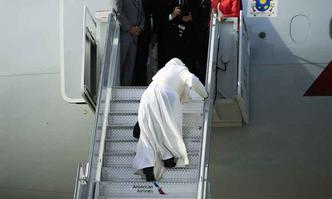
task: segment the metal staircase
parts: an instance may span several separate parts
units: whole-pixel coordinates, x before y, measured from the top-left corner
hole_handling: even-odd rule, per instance
[[[194,198],[196,194],[199,168],[199,155],[201,144],[201,139],[203,120],[202,112],[203,110],[203,100],[197,96],[194,100],[184,106],[183,125],[183,135],[190,161],[190,165],[185,168],[178,168],[166,169],[162,179],[158,183],[166,194],[162,196],[152,182],[148,182],[140,176],[134,175],[134,171],[132,167],[132,163],[135,153],[137,139],[133,137],[132,131],[133,127],[137,120],[137,114],[140,98],[145,89],[141,87],[112,87],[112,98],[110,101],[110,107],[104,150],[103,161],[101,169],[101,178],[96,187],[96,198],[156,198],[163,196],[163,198]],[[101,140],[96,140],[98,149]],[[101,134],[102,127],[97,131]]]
[[[145,89],[144,87],[124,87],[118,86],[119,46],[119,25],[113,14],[109,19],[109,24],[107,36],[107,40],[105,44],[105,54],[102,67],[96,111],[96,122],[90,152],[90,162],[86,165],[79,164],[74,196],[75,199],[95,198],[99,199],[118,198],[171,198],[175,199],[186,198],[205,198],[208,194],[207,184],[209,135],[211,126],[213,93],[214,75],[213,71],[216,42],[214,42],[216,17],[214,16],[211,24],[209,57],[207,73],[206,84],[207,90],[210,95],[208,99],[204,100],[195,93],[192,93],[193,100],[183,106],[183,138],[185,142],[190,163],[186,168],[166,168],[162,178],[155,184],[151,182],[146,182],[145,178],[134,174],[132,164],[135,154],[137,139],[133,137],[133,129],[134,125],[137,121],[137,115],[140,99]]]

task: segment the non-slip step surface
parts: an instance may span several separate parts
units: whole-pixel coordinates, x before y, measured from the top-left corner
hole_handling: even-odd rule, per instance
[[[124,197],[147,198],[157,198],[161,197],[162,198],[166,197],[179,198],[190,198],[190,197],[194,198],[196,194],[197,188],[197,183],[190,183],[180,182],[176,183],[158,182],[158,184],[162,189],[166,195],[160,195],[156,187],[150,182],[101,182],[98,184],[99,188],[99,196],[113,196],[116,198],[120,198],[120,196]]]
[[[134,174],[135,170],[131,167],[106,167],[102,168],[102,181],[106,181],[123,182],[123,181],[130,182],[145,182],[145,178],[142,178],[142,176]],[[196,168],[165,168],[165,170],[161,179],[160,178],[160,182],[173,182],[175,183],[180,181],[183,182],[196,182],[198,177],[198,169]]]
[[[119,141],[105,140],[105,147],[104,151],[105,153],[109,153],[111,152],[114,154],[122,154],[135,153],[136,149],[137,142],[135,141]],[[199,153],[201,145],[200,142],[200,140],[192,139],[184,139],[184,142],[186,146],[187,153]],[[99,147],[100,142],[96,142],[97,147]]]
[[[134,125],[137,121],[137,114],[110,114],[108,117],[108,121],[110,126],[134,126]],[[203,118],[201,114],[197,114],[185,113],[183,115],[183,126],[197,127],[201,127],[203,122]]]
[[[129,101],[125,100],[114,100],[116,101],[111,101],[110,108],[110,113],[136,113],[138,112],[139,104],[140,101],[138,100],[133,100]],[[197,101],[192,100],[187,103],[183,104],[183,112],[186,113],[201,113],[203,109],[203,105],[202,101]]]
[[[133,126],[127,126],[123,127],[109,127],[107,128],[106,139],[110,139],[114,141],[122,141],[124,140],[137,141],[137,139],[133,137]],[[200,127],[183,127],[182,129],[183,137],[184,139],[189,138],[195,139],[199,139],[202,133],[202,131]],[[101,131],[97,131],[97,136],[99,139],[101,132]]]
[[[123,87],[119,86],[121,87],[113,87],[112,90],[112,100],[140,100],[143,93],[147,87]],[[191,90],[190,93],[193,101],[194,100],[203,100],[203,98],[201,97],[195,92]]]
[[[121,195],[111,194],[113,195],[105,196],[97,196],[96,199],[158,199],[162,198],[173,199],[196,199],[196,196],[192,194],[174,194],[158,195],[154,194],[148,195],[144,195],[126,194],[119,194]]]
[[[132,167],[133,163],[133,158],[134,160],[135,153],[125,154],[119,155],[107,153],[105,154],[104,155],[103,162],[103,166],[106,167]],[[190,154],[189,152],[188,156],[189,162],[190,164],[186,167],[191,168],[198,167],[199,163],[199,154]]]
[[[158,190],[152,182],[146,182],[145,178],[134,174],[134,170],[132,166],[137,144],[137,139],[133,137],[133,127],[137,121],[137,114],[141,97],[147,87],[114,87],[112,90],[112,96],[109,102],[102,101],[99,110],[106,108],[106,103],[110,103],[109,109],[105,114],[101,113],[98,114],[99,119],[96,131],[95,150],[94,157],[98,156],[100,141],[100,137],[102,129],[101,125],[106,123],[106,137],[104,141],[105,146],[103,157],[103,164],[101,170],[101,182],[96,182],[96,198],[101,199],[112,199],[116,198],[127,199],[167,198],[172,199],[183,199],[196,198],[199,169],[199,156],[201,145],[201,138],[203,122],[202,111],[203,113],[203,99],[199,96],[195,92],[191,91],[193,98],[189,103],[185,103],[183,107],[183,125],[182,129],[183,133],[183,137],[186,147],[190,164],[183,168],[166,168],[162,178],[158,183],[166,195],[161,195]],[[96,169],[97,164],[97,160],[90,166]],[[102,120],[105,115],[108,120]]]
[[[112,100],[140,100],[143,93],[147,87],[124,87],[118,86],[120,87],[113,87],[112,90]]]

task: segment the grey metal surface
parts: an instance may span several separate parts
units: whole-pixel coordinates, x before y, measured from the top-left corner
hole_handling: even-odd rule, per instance
[[[120,154],[135,153],[136,149],[136,145],[137,141],[128,140],[120,141],[105,140],[105,153],[110,152],[118,154]],[[200,149],[200,140],[198,139],[184,139],[184,143],[185,141],[187,151],[190,152],[199,153]],[[96,145],[99,145],[99,142],[96,142]]]
[[[110,153],[105,153],[104,156],[104,160],[103,164],[105,167],[109,167],[113,166],[118,167],[122,166],[123,167],[131,167],[133,159],[134,159],[135,153],[128,153],[124,155],[120,154]],[[189,151],[188,156],[190,164],[188,167],[196,167],[199,163],[199,154],[197,153],[190,153]]]
[[[111,196],[115,198],[127,197],[134,198],[165,198],[169,197],[178,198],[189,197],[194,198],[194,193],[196,192],[197,184],[195,183],[187,183],[183,182],[171,183],[166,183],[160,182],[159,185],[167,195],[160,195],[151,182],[100,182],[99,185],[99,191],[100,195]]]
[[[238,18],[230,18],[221,23],[217,23],[216,26],[218,33],[219,40],[218,43],[218,48],[219,50],[217,56],[217,65],[220,70],[218,70],[217,82],[218,86],[218,94],[224,98],[233,98],[236,94],[237,83],[238,79],[237,80],[238,64],[238,34],[237,30]]]
[[[109,167],[103,167],[102,172],[102,181],[121,182],[129,181],[132,182],[145,182],[145,178],[141,178],[143,177],[139,175],[133,175],[134,171],[135,172],[131,165],[128,167],[119,166],[117,167],[113,166]],[[195,168],[177,168],[165,169],[165,171],[161,179],[160,178],[160,182],[193,182],[197,181],[198,173],[197,167]]]
[[[215,81],[216,77],[216,64],[217,50],[217,46],[216,31],[217,33],[216,23],[217,17],[215,13],[211,15],[209,37],[208,64],[206,75],[206,89],[208,93],[210,93],[209,97],[204,102],[204,111],[203,109],[204,125],[202,130],[201,145],[200,157],[199,174],[199,180],[197,184],[197,188],[196,197],[197,199],[201,199],[208,198],[209,193],[208,184],[209,160],[210,152],[209,147],[210,149],[210,140],[212,132],[211,130],[212,122],[212,113],[214,98],[215,93],[213,92],[217,86]]]
[[[108,127],[107,132],[106,139],[111,139],[115,141],[127,140],[131,140],[133,141],[137,139],[133,137],[133,125],[129,126],[121,127]],[[186,138],[199,139],[201,135],[201,128],[199,127],[191,127],[183,126],[182,132],[183,134],[183,138]],[[100,131],[96,132],[100,134]],[[98,136],[96,137],[101,137],[99,136]]]
[[[136,86],[128,87],[123,87],[119,86],[117,87],[113,87],[112,94],[112,99],[121,100],[140,100],[141,97],[146,88],[147,87],[134,87]],[[202,100],[202,98],[198,95],[193,92],[192,93],[192,100]]]
[[[142,176],[134,174],[134,170],[132,164],[136,149],[137,139],[132,136],[133,127],[137,120],[137,114],[140,98],[145,88],[143,87],[131,87],[127,88],[121,87],[112,87],[112,99],[107,103],[110,103],[110,110],[108,116],[108,124],[104,141],[103,164],[101,171],[101,181],[96,186],[95,196],[98,198],[156,198],[164,197],[171,198],[195,198],[197,189],[199,160],[200,161],[199,155],[201,146],[201,139],[203,121],[202,118],[203,102],[201,98],[197,97],[191,102],[184,106],[183,123],[183,135],[190,163],[186,168],[175,168],[165,169],[165,173],[158,183],[162,186],[167,195],[160,195],[152,183],[146,182]],[[100,137],[102,127],[101,124],[97,127],[96,137]],[[95,140],[95,148],[100,148],[100,140]]]
[[[140,100],[125,100],[121,99],[123,100],[116,100],[112,101],[110,109],[111,111],[111,113],[133,113],[137,112],[139,105]],[[200,113],[202,112],[203,104],[201,100],[197,100],[193,101],[190,101],[190,102],[183,105],[183,112],[188,113]]]
[[[112,92],[112,99],[115,100],[115,99],[118,100],[140,100],[141,97],[146,88],[147,87],[113,87]]]
[[[109,125],[112,126],[120,127],[133,126],[137,121],[137,114],[135,113],[131,114],[111,114],[111,116],[109,116]],[[183,126],[190,127],[201,127],[202,125],[202,116],[199,114],[190,114],[184,113],[183,116]]]
[[[111,196],[99,196],[95,198],[100,199],[114,199],[118,198],[121,199],[125,199],[142,198],[146,198],[153,199],[160,198],[159,195],[155,196],[148,197],[144,196],[140,197],[136,195],[132,196],[134,195],[130,196],[129,194],[123,195],[114,195],[114,194]],[[169,194],[171,195],[163,196],[163,198],[172,199],[191,199],[194,197],[191,195],[185,195],[173,194]]]

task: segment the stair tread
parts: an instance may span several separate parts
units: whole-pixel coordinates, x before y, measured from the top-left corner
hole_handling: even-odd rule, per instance
[[[201,146],[200,139],[202,133],[203,119],[202,115],[203,109],[203,99],[194,92],[192,92],[193,100],[183,105],[183,137],[186,147],[190,164],[184,168],[166,168],[162,178],[158,183],[162,188],[166,195],[161,195],[156,187],[150,182],[146,182],[144,178],[134,174],[134,170],[132,164],[136,151],[137,139],[133,137],[133,127],[137,120],[137,113],[139,106],[141,96],[147,87],[112,87],[112,98],[110,102],[110,109],[108,115],[108,126],[106,131],[105,146],[103,157],[103,166],[101,170],[101,182],[97,182],[96,187],[96,198],[101,199],[120,198],[124,199],[145,198],[169,198],[171,199],[192,198],[196,197],[199,168],[199,155]],[[98,119],[97,132],[97,139],[95,143],[95,148],[98,149],[100,144],[101,124]],[[102,109],[105,105],[105,101],[103,101],[100,108]],[[98,115],[102,117],[103,113]]]
[[[130,113],[137,113],[139,108],[139,100],[123,101],[125,100],[117,100],[115,101],[111,101],[110,108],[110,112],[111,114]],[[201,101],[190,101],[190,102],[183,104],[182,109],[184,113],[201,113],[203,109],[203,102]]]
[[[175,199],[194,199],[196,195],[192,194],[168,194],[164,195],[156,194],[146,195],[128,194],[110,194],[112,195],[104,196],[97,196],[96,199],[156,199],[160,198]]]
[[[112,99],[115,100],[139,100],[147,87],[113,87],[112,90]],[[195,92],[191,90],[190,92],[191,94],[192,100],[202,100],[202,97],[201,97]]]
[[[106,196],[117,195],[126,196],[145,197],[149,198],[150,197],[160,197],[160,196],[164,197],[164,195],[160,195],[158,191],[155,187],[151,182],[99,182],[99,194],[102,196]],[[197,183],[191,182],[158,182],[158,184],[166,194],[166,196],[185,196],[187,197],[194,196],[197,190]]]
[[[126,126],[124,127],[108,127],[107,130],[106,137],[107,139],[120,140],[132,140],[132,141],[136,140],[137,142],[137,139],[133,137],[133,126]],[[199,127],[188,127],[188,126],[182,128],[183,137],[184,139],[189,138],[193,138],[198,139],[200,138],[202,133],[202,129]],[[100,139],[100,135],[101,131],[97,131],[98,136],[97,134],[98,139]]]
[[[137,121],[137,113],[133,114],[123,114],[113,115],[108,118],[108,122],[110,126],[122,127],[129,126],[133,126]],[[196,127],[202,127],[203,123],[203,118],[201,114],[195,113],[187,113],[189,114],[184,113],[182,118],[183,120],[183,126]]]
[[[137,142],[135,141],[121,141],[105,140],[105,152],[111,152],[111,151],[119,153],[119,154],[128,153],[128,152],[132,153],[136,151],[136,146]],[[184,142],[186,146],[187,152],[191,152],[194,151],[198,153],[200,151],[201,143],[200,145],[200,140],[194,139],[184,139]],[[96,142],[97,145],[99,145],[99,142]]]
[[[119,166],[126,167],[131,167],[135,154],[136,153],[132,153],[130,154],[104,154],[103,162],[103,166],[106,167],[121,167]],[[188,168],[190,168],[197,167],[199,164],[199,154],[188,154],[189,163]]]
[[[102,181],[114,181],[119,182],[123,181],[132,182],[145,182],[145,179],[141,177],[143,176],[133,174],[135,172],[133,167],[103,167],[102,170]],[[165,168],[162,179],[160,179],[160,182],[176,182],[180,180],[182,181],[180,182],[196,182],[198,177],[198,168]]]

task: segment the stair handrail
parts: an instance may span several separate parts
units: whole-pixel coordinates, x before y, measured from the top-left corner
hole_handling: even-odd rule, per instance
[[[119,50],[120,28],[119,23],[117,20],[117,14],[113,12],[113,13],[110,17],[110,23],[112,19],[115,26],[113,31],[109,25],[108,34],[113,33],[111,37],[112,41],[108,40],[111,38],[107,38],[107,42],[112,42],[106,44],[106,49],[111,46],[110,54],[106,50],[103,62],[104,71],[103,72],[105,76],[102,77],[107,79],[101,80],[107,82],[105,91],[104,89],[106,95],[105,100],[105,106],[103,112],[102,123],[102,127],[98,152],[97,167],[94,174],[93,179],[90,179],[90,181],[99,182],[101,178],[101,172],[103,161],[103,157],[105,145],[105,141],[107,128],[110,105],[111,95],[112,97],[111,89],[115,83],[117,71],[119,63]],[[94,196],[92,194],[92,189],[89,196]],[[108,70],[106,77],[105,69]],[[104,95],[101,92],[99,96]],[[91,187],[93,190],[94,184]],[[97,132],[95,131],[95,137]]]
[[[102,62],[100,74],[100,78],[97,102],[96,110],[95,115],[95,123],[94,128],[92,131],[92,137],[90,147],[89,162],[87,167],[86,176],[86,183],[85,190],[79,190],[79,187],[75,187],[75,191],[74,196],[75,199],[92,199],[95,194],[95,186],[96,182],[100,181],[100,175],[103,161],[104,145],[105,140],[106,136],[108,117],[109,108],[109,103],[106,102],[110,101],[111,95],[112,97],[111,90],[116,81],[116,77],[119,64],[119,48],[120,28],[116,13],[113,9],[113,12],[109,15],[108,20],[108,27],[107,29],[104,49],[104,56]],[[98,133],[98,128],[100,125],[102,122],[101,130],[101,134]],[[79,179],[76,179],[76,186],[80,186],[79,183]],[[97,140],[101,140],[99,146],[96,145]],[[105,103],[105,106],[101,106],[103,100]],[[79,172],[76,177],[78,178],[80,177]],[[80,164],[78,170],[81,170],[81,166]],[[97,152],[98,156],[94,156]],[[104,113],[101,116],[100,113]]]
[[[111,100],[112,94],[111,90],[113,86],[115,81],[116,67],[118,62],[119,48],[118,49],[119,43],[119,28],[114,29],[114,39],[112,45],[112,49],[110,57],[110,61],[109,70],[110,68],[107,78],[107,82],[105,102],[105,106],[103,112],[103,118],[102,122],[103,122],[102,126],[100,142],[98,156],[97,168],[95,180],[98,181],[96,182],[100,181],[101,176],[101,172],[103,160],[103,156],[105,144],[106,135],[108,124],[108,120],[110,108],[110,103],[109,103]]]
[[[201,140],[200,164],[199,171],[199,177],[197,193],[197,199],[206,198],[208,193],[208,176],[209,156],[209,152],[210,138],[212,122],[212,113],[214,94],[215,80],[214,82],[215,76],[216,66],[217,42],[218,38],[217,31],[217,14],[212,12],[211,16],[209,38],[209,48],[207,62],[206,82],[205,86],[207,91],[209,95],[204,101],[203,114],[203,132]]]

